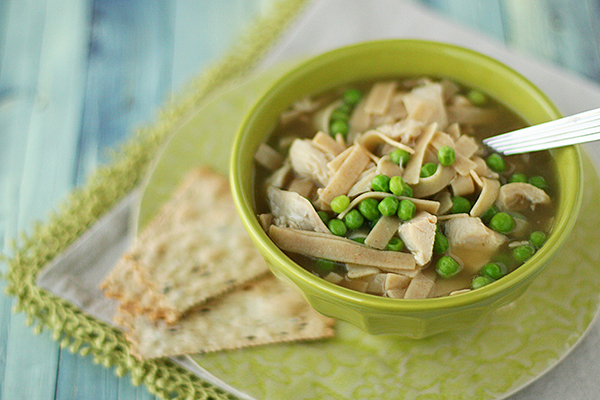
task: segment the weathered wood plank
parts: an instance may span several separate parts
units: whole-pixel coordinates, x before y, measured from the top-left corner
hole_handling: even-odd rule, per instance
[[[172,81],[174,90],[178,91],[208,65],[226,52],[240,34],[263,12],[268,9],[275,0],[230,0],[226,2],[221,2],[206,0],[178,0],[176,14],[176,20],[174,36]]]
[[[60,359],[60,370],[57,378],[56,399],[66,400],[89,399],[87,398],[102,399],[128,399],[149,400],[157,398],[150,394],[144,385],[136,386],[132,385],[129,376],[126,376],[121,379],[115,376],[112,368],[108,368],[93,363],[91,357],[82,357],[67,350],[61,350]]]
[[[503,20],[501,10],[501,0],[418,0],[422,3],[429,5],[433,10],[458,23],[472,28],[479,32],[483,33],[500,42],[504,42],[504,31]]]
[[[0,170],[3,178],[0,183],[0,228],[3,234],[3,247],[6,251],[6,242],[32,221],[31,217],[21,214],[20,207],[23,174],[27,169],[24,159],[29,139],[29,132],[36,102],[37,85],[40,68],[41,53],[47,12],[45,0],[11,1],[4,17],[0,78],[0,92],[3,96],[0,106]],[[35,337],[31,329],[25,325],[23,315],[12,315],[10,311],[12,302],[3,292],[0,296],[0,336],[3,342],[0,354],[0,399],[52,399],[57,365],[57,345],[46,335]]]
[[[512,0],[504,0],[503,4],[505,19],[506,40],[509,45],[521,51],[555,63],[568,69],[579,73],[598,82],[600,78],[600,35],[600,11],[598,2],[590,0],[532,0],[528,1]]]
[[[174,2],[161,0],[145,1],[95,0],[93,4],[93,13],[91,23],[91,37],[89,49],[89,66],[86,83],[83,115],[78,152],[78,164],[74,178],[77,185],[81,184],[97,166],[109,160],[109,151],[129,137],[136,128],[153,120],[158,106],[164,102],[171,89],[172,35]]]

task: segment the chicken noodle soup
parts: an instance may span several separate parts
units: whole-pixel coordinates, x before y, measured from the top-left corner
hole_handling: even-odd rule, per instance
[[[267,143],[261,145],[256,154],[256,205],[260,222],[275,244],[306,269],[333,283],[367,293],[394,298],[423,298],[451,295],[477,289],[503,277],[530,258],[543,244],[552,226],[554,187],[553,164],[548,152],[506,157],[491,152],[480,143],[482,138],[522,127],[526,124],[517,115],[479,91],[466,88],[446,79],[411,78],[359,83],[298,101],[282,114],[279,123]]]

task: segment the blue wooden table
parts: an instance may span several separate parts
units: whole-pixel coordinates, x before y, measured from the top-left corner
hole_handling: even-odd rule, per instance
[[[159,109],[192,78],[221,56],[256,18],[269,12],[275,0],[0,0],[0,241],[4,253],[11,254],[12,244],[22,231],[28,232],[36,221],[46,221],[49,212],[57,207],[72,189],[81,185],[98,166],[107,162],[109,152],[128,138],[139,125],[152,123]],[[574,73],[600,83],[600,0],[419,0],[454,22],[474,29],[523,53],[557,64]],[[12,314],[13,299],[3,294],[4,282],[0,281],[0,399],[154,399],[144,387],[134,387],[128,378],[117,378],[113,372],[59,346],[46,331],[37,336],[26,324],[24,314]]]

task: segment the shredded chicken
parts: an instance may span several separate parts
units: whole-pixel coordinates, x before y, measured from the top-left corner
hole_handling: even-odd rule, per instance
[[[517,211],[521,211],[528,208],[534,209],[538,205],[545,205],[550,203],[551,201],[550,197],[541,189],[528,183],[515,182],[503,185],[500,189],[496,203],[500,210]]]
[[[430,261],[433,254],[433,246],[435,237],[437,217],[421,210],[412,220],[403,223],[398,230],[401,239],[414,256],[417,265],[424,266]]]
[[[325,225],[312,205],[307,199],[294,192],[282,190],[274,187],[269,187],[267,191],[267,195],[271,211],[273,215],[273,223],[279,226],[289,227],[297,229],[307,230],[328,233],[329,229]]]
[[[314,145],[311,140],[296,139],[292,144],[289,151],[290,160],[295,173],[301,177],[309,178],[322,187],[327,185],[329,178],[327,164],[329,160],[326,154]]]
[[[474,274],[483,265],[489,261],[491,256],[508,240],[505,236],[492,230],[483,224],[480,219],[466,215],[459,217],[450,219],[445,222],[445,233],[450,245],[450,252],[464,262],[464,268]]]
[[[447,79],[414,78],[376,82],[360,96],[355,89],[342,93],[333,90],[316,99],[306,98],[296,103],[283,116],[277,151],[266,144],[259,145],[255,162],[272,172],[258,188],[257,193],[267,193],[268,210],[259,210],[258,220],[275,244],[284,251],[303,255],[309,259],[331,260],[339,264],[333,272],[325,273],[317,268],[312,271],[328,281],[357,291],[397,299],[419,299],[471,291],[465,285],[494,255],[506,252],[528,238],[532,231],[540,229],[547,215],[531,218],[552,211],[551,199],[545,191],[527,183],[505,183],[514,171],[523,171],[537,156],[506,159],[507,170],[498,174],[488,166],[486,160],[490,153],[474,136],[495,129],[482,126],[502,117],[502,129],[521,122],[490,100],[483,108],[471,103],[463,87]],[[506,236],[493,230],[479,219],[494,205],[515,217],[515,226]],[[450,245],[442,252],[457,261],[462,271],[457,277],[437,281],[436,263],[443,254],[433,254],[434,243],[444,245],[444,236]],[[456,196],[466,197],[473,206],[461,213],[452,213]],[[408,204],[416,210],[413,217],[404,222],[399,218],[397,208]],[[451,161],[438,153],[446,145],[455,151]],[[342,131],[333,135],[329,127],[340,120],[348,122],[346,134],[344,124],[336,124]],[[436,163],[436,172],[431,174],[421,168],[427,163]]]

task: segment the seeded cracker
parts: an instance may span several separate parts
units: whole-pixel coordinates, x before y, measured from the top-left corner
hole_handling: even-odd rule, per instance
[[[200,307],[189,312],[173,325],[169,325],[162,321],[152,321],[145,316],[122,313],[117,322],[126,328],[127,339],[131,342],[131,350],[133,354],[142,359],[211,352],[279,342],[316,339],[330,337],[335,333],[332,328],[333,320],[323,316],[311,308],[304,298],[292,289],[278,281],[272,274],[267,274],[264,278],[244,285],[233,291],[204,303]]]
[[[142,313],[153,319],[162,319],[172,324],[187,310],[194,306],[257,277],[267,271],[267,266],[247,235],[236,213],[227,179],[207,168],[198,168],[189,173],[172,198],[166,203],[157,216],[141,234],[131,251],[126,254],[102,284],[105,294],[121,301],[121,308],[131,313]]]

